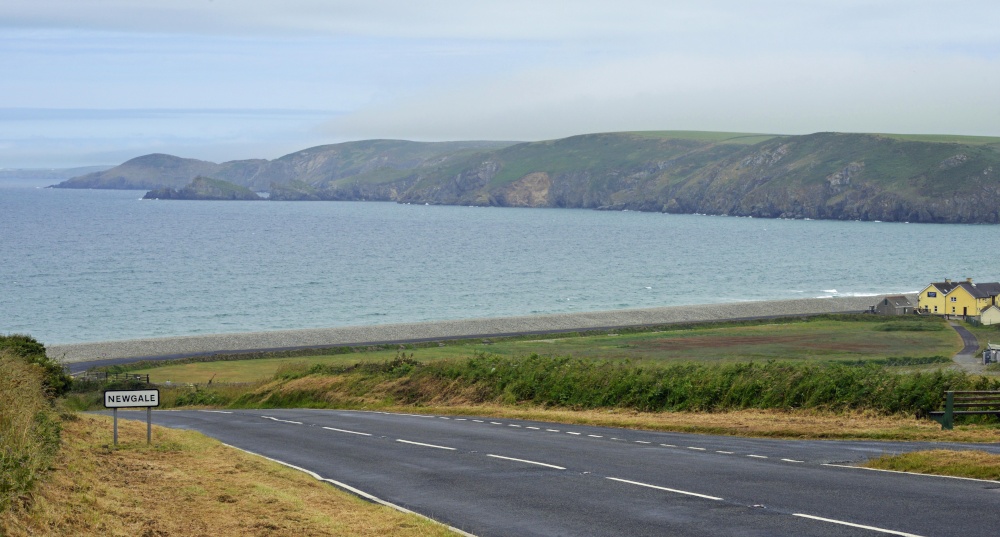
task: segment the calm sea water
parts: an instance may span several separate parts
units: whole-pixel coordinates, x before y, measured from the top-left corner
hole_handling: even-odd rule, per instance
[[[994,257],[1000,242],[1000,228],[993,226],[933,225],[821,221],[796,221],[581,210],[450,207],[351,202],[224,202],[140,201],[141,192],[7,187],[0,187],[0,333],[28,333],[49,344],[215,333],[342,326],[775,299],[913,292],[944,277],[1000,280]]]

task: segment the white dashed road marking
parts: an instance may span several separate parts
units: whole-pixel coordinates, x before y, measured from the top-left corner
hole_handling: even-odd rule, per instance
[[[425,447],[447,450],[455,451],[456,448],[449,447],[436,445],[417,442],[400,439],[395,440],[398,442],[414,445]]]
[[[611,477],[606,477],[606,479],[635,485],[669,492],[697,497],[711,500],[720,501],[724,500],[721,498],[702,494],[663,487],[646,483]]]
[[[921,537],[919,535],[891,530],[870,526],[853,523],[804,514],[797,513],[793,513],[794,516],[815,520],[858,528],[904,537]]]
[[[367,433],[347,430],[334,428],[330,427],[321,427],[324,429],[339,432],[357,435],[368,436],[372,436],[371,434]]]
[[[517,458],[503,456],[491,454],[487,454],[488,457],[513,461],[521,462],[523,463],[541,466],[561,470],[565,470],[566,468],[560,466]]]
[[[297,424],[301,425],[303,423],[296,421],[284,420],[272,417],[266,416],[261,416],[262,418],[267,419],[273,420],[273,421],[286,423]]]

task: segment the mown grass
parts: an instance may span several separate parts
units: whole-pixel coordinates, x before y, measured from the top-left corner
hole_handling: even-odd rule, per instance
[[[912,316],[890,321],[884,317],[867,315],[831,315],[803,318],[671,325],[653,328],[590,332],[443,342],[403,346],[413,359],[423,362],[463,358],[480,351],[503,356],[560,355],[607,360],[630,360],[637,363],[687,362],[735,362],[756,360],[873,362],[888,365],[946,364],[961,345],[954,333],[938,318]],[[382,361],[392,359],[399,348],[330,348],[322,354],[288,353],[272,358],[252,354],[247,361],[209,361],[194,358],[172,366],[165,363],[148,363],[142,369],[128,368],[136,373],[151,375],[155,382],[193,383],[222,382],[255,382],[271,378],[277,370],[294,364],[342,366],[364,361]]]
[[[427,520],[364,501],[292,469],[231,448],[195,432],[153,427],[153,445],[145,445],[145,422],[119,420],[121,442],[118,449],[109,448],[113,428],[109,417],[86,415],[66,424],[66,441],[47,480],[38,486],[31,499],[0,515],[0,535],[15,537],[38,535],[74,536],[83,535],[209,535],[222,537],[252,535],[297,536],[306,535],[402,536],[453,535],[447,528]]]
[[[1000,480],[1000,455],[977,451],[929,450],[891,456],[884,456],[867,461],[863,466],[871,468],[898,471],[993,480]]]

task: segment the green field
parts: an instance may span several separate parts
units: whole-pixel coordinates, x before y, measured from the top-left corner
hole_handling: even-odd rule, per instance
[[[890,134],[880,133],[879,136],[905,141],[925,142],[936,143],[950,143],[974,145],[993,145],[1000,146],[1000,137],[978,136],[954,135],[913,134]]]
[[[609,333],[582,336],[570,334],[523,338],[501,338],[404,347],[407,354],[422,362],[471,356],[481,352],[508,357],[527,356],[532,354],[642,363],[672,363],[683,362],[722,363],[776,360],[809,361],[884,361],[902,358],[916,360],[951,356],[962,347],[957,335],[939,319],[914,317],[894,322],[868,316],[825,316],[806,321],[795,319],[771,322],[702,324],[692,327],[667,327],[659,331]],[[401,348],[393,347],[331,355],[313,355],[233,361],[207,361],[143,369],[134,372],[150,375],[154,382],[192,383],[204,384],[211,380],[217,383],[253,382],[272,378],[277,370],[291,366],[334,365],[349,365],[361,362],[379,362],[393,359]]]

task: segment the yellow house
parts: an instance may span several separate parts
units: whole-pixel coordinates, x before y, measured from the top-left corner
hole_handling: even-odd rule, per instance
[[[946,301],[945,296],[958,285],[947,279],[943,282],[930,284],[918,294],[918,300],[917,309],[922,312],[943,315],[946,311],[945,305]]]
[[[947,278],[944,282],[932,283],[918,294],[918,310],[927,313],[952,316],[971,317],[978,317],[981,313],[992,305],[996,305],[1000,291],[1000,283],[986,283],[976,284],[970,277],[962,282],[954,282]]]

